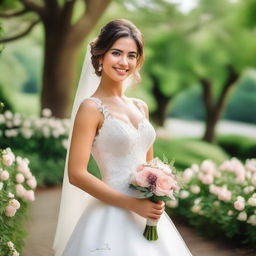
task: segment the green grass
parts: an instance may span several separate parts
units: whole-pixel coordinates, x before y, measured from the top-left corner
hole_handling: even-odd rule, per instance
[[[216,145],[210,144],[206,142],[194,139],[189,139],[186,138],[182,139],[176,139],[168,140],[158,139],[155,144],[154,148],[155,156],[162,158],[163,154],[170,160],[175,160],[175,165],[177,169],[183,169],[189,167],[193,163],[197,163],[197,164],[201,163],[204,159],[210,159],[219,164],[225,160],[229,158],[229,155],[223,151],[220,147]]]

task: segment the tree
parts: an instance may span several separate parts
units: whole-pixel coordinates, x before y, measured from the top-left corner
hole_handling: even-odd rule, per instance
[[[86,37],[91,31],[109,4],[111,0],[67,0],[63,1],[53,0],[34,1],[30,0],[12,0],[14,1],[5,0],[1,12],[0,17],[7,19],[7,18],[28,16],[30,21],[29,25],[21,32],[9,37],[1,38],[0,43],[10,42],[26,36],[37,24],[42,23],[45,37],[44,48],[44,59],[42,85],[41,100],[41,108],[50,108],[56,117],[66,117],[68,113],[73,89],[75,83],[78,58],[83,43]],[[80,17],[76,17],[75,8],[82,4]],[[33,14],[31,18],[31,12]]]

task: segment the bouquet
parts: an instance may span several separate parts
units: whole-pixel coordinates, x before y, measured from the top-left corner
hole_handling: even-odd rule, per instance
[[[139,166],[132,174],[131,182],[130,187],[140,191],[144,194],[145,198],[149,198],[153,202],[175,200],[174,193],[179,190],[179,186],[177,181],[173,172],[174,168],[173,163],[168,163],[168,161],[165,157],[164,162],[157,158],[153,159]],[[143,234],[146,239],[150,241],[156,240],[158,239],[157,228],[157,221],[154,221],[147,219],[147,224]]]

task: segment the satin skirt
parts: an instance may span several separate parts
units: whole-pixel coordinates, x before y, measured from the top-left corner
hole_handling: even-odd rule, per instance
[[[169,217],[166,213],[162,214],[157,226],[159,239],[155,241],[149,241],[142,235],[146,224],[146,219],[130,211],[121,208],[106,204],[99,200],[95,199],[82,215],[71,236],[62,256],[139,256],[143,255],[148,256],[187,256],[192,255]]]

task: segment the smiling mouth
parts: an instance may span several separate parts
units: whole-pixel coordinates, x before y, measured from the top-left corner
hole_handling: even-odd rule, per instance
[[[128,69],[114,68],[117,72],[118,74],[123,75],[127,73],[128,71]]]

